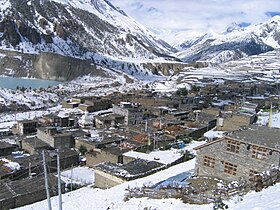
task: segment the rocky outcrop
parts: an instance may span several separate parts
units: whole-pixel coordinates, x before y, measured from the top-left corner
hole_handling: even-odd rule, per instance
[[[143,67],[146,69],[150,69],[154,75],[155,74],[160,75],[160,73],[162,73],[166,76],[172,75],[174,73],[180,72],[182,69],[188,66],[187,64],[176,62],[165,62],[161,63],[142,63]]]
[[[106,76],[102,70],[97,69],[95,65],[89,61],[85,60],[69,58],[69,57],[62,56],[55,54],[47,53],[43,53],[43,54],[36,56],[36,58],[34,62],[34,70],[36,77],[43,79],[51,80],[64,81],[69,81],[81,76],[88,74],[91,74],[97,76]]]
[[[4,33],[3,34],[2,38],[6,39],[11,45],[15,47],[16,46],[20,43],[21,39],[20,36],[17,31],[16,25],[13,20],[7,18],[0,22],[0,32]]]
[[[39,55],[26,54],[10,51],[4,51],[0,50],[0,52],[3,56],[0,57],[0,74],[8,76],[23,77],[33,77],[43,79],[61,81],[69,81],[81,76],[89,74],[95,76],[108,77],[102,69],[96,67],[96,65],[89,61],[85,60],[70,58],[68,57],[50,53],[43,53]]]

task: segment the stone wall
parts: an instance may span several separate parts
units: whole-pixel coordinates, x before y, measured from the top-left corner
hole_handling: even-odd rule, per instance
[[[249,179],[249,175],[251,170],[257,172],[261,172],[270,169],[273,164],[278,166],[279,162],[279,151],[273,151],[272,154],[268,154],[267,159],[261,160],[256,159],[252,157],[252,146],[248,147],[248,144],[241,142],[239,152],[239,154],[227,151],[227,142],[226,138],[221,140],[217,140],[211,143],[207,146],[197,149],[197,155],[195,167],[198,176],[210,176],[219,178],[230,181],[237,181],[244,178],[247,180]],[[237,165],[236,175],[231,175],[224,172],[224,163],[226,162],[231,163]],[[215,158],[215,163],[214,168],[208,167],[204,165],[204,159],[205,155],[212,158]]]
[[[80,149],[81,145],[82,146],[86,147],[87,151],[93,151],[95,148],[95,144],[91,142],[89,142],[85,140],[76,139],[75,142],[75,147],[76,149]]]
[[[101,188],[103,189],[107,189],[123,183],[126,181],[122,179],[112,175],[104,172],[98,169],[95,169],[95,187]]]
[[[252,123],[254,116],[242,114],[240,115],[233,114],[233,115],[228,116],[223,118],[219,118],[217,121],[217,128],[215,128],[219,131],[232,131],[237,130],[242,126],[247,126]],[[222,120],[223,122],[220,121]]]
[[[48,144],[52,147],[55,148],[54,141],[53,137],[49,135],[43,130],[38,129],[37,132],[37,137],[41,140]]]
[[[86,165],[89,167],[93,167],[98,164],[104,162],[118,163],[118,155],[113,154],[109,152],[104,151],[99,149],[95,149],[95,151],[86,153]]]

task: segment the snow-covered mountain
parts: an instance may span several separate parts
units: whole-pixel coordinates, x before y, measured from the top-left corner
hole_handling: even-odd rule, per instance
[[[180,49],[180,52],[175,55],[184,61],[189,62],[200,60],[207,61],[211,63],[221,63],[226,62],[232,60],[236,60],[240,58],[252,55],[255,55],[274,50],[280,48],[280,16],[275,16],[270,20],[266,22],[246,27],[241,27],[238,25],[234,25],[230,27],[224,32],[220,34],[208,33],[196,39],[189,40],[176,45],[177,49]]]
[[[151,58],[155,58],[161,55],[169,53],[173,50],[168,44],[159,39],[143,26],[138,23],[129,17],[121,10],[115,7],[109,2],[105,0],[22,0],[1,0],[1,16],[0,31],[2,34],[2,44],[1,48],[13,47],[17,50],[28,50],[37,52],[50,51],[64,55],[82,57],[87,52],[92,52],[119,57]]]
[[[12,51],[23,54],[36,55],[29,62],[31,68],[41,66],[35,63],[41,59],[40,55],[47,53],[57,54],[77,59],[88,60],[99,65],[113,68],[122,66],[122,70],[127,69],[129,74],[127,61],[136,60],[152,60],[156,59],[167,60],[173,60],[175,59],[167,54],[177,51],[166,43],[158,38],[146,28],[128,16],[121,9],[114,7],[108,0],[0,0],[0,46],[2,57],[10,53],[4,53]],[[32,74],[30,68],[28,73],[20,73],[16,72],[16,75],[38,75],[38,73]],[[4,65],[0,73],[3,73],[4,69],[11,68]]]

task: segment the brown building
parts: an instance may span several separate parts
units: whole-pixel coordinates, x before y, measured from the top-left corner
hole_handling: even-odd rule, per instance
[[[129,102],[122,102],[118,105],[113,105],[113,113],[119,115],[124,116],[124,124],[127,125],[132,125],[141,123],[142,119],[143,121],[143,115],[144,117],[143,111],[140,106],[139,104],[133,104]]]
[[[60,116],[53,114],[48,114],[50,115],[46,115],[41,118],[40,121],[43,125],[48,126],[68,127],[74,127],[76,126],[76,122],[77,120],[75,118],[66,116]]]
[[[221,131],[234,131],[239,129],[243,126],[248,126],[254,122],[255,122],[256,116],[255,114],[243,113],[239,113],[225,112],[219,116],[217,120],[216,129],[216,130]]]
[[[94,149],[94,150],[87,153],[86,154],[86,161],[87,159],[86,165],[89,167],[94,167],[94,166],[103,162],[109,162],[118,164],[123,164],[129,161],[131,161],[131,158],[127,157],[124,157],[123,154],[131,150],[129,149],[124,149],[117,147],[108,147],[110,148],[98,149]]]

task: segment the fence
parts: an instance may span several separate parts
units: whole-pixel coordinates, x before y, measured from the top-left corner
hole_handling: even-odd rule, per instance
[[[140,188],[128,188],[125,196],[125,200],[129,200],[131,198],[137,198],[146,197],[154,199],[171,198],[180,198],[184,203],[197,204],[204,204],[211,203],[219,199],[226,200],[233,196],[237,195],[242,196],[249,192],[249,191],[254,190],[257,192],[261,191],[262,189],[273,185],[277,182],[280,182],[280,171],[278,168],[274,168],[269,171],[263,172],[265,173],[255,175],[250,182],[244,181],[233,183],[228,184],[223,186],[223,188],[218,188],[214,190],[210,190],[206,188],[195,189],[191,186],[182,187],[178,185],[168,186],[163,188],[157,189],[152,186],[150,187],[144,186]]]

